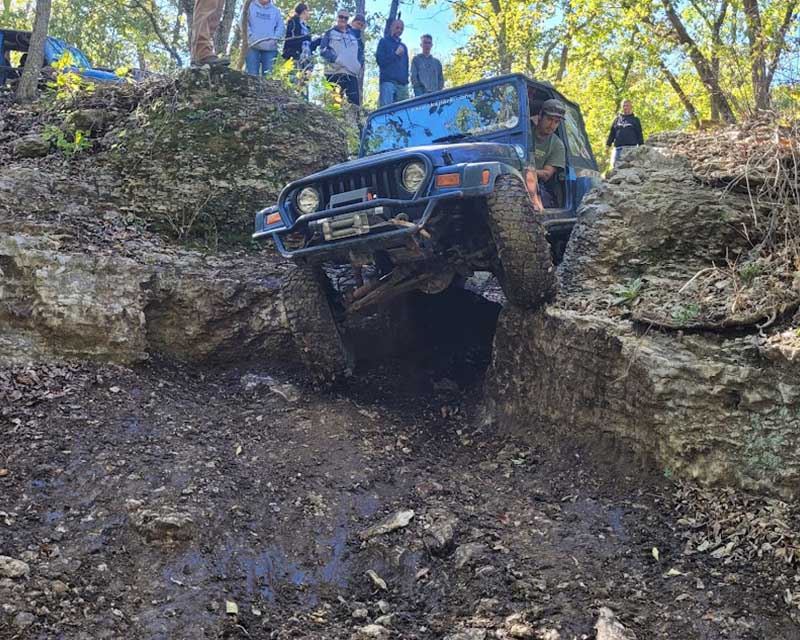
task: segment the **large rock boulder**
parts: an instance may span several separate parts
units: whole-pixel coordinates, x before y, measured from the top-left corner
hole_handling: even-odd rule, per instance
[[[245,259],[211,257],[188,251],[152,251],[136,259],[108,252],[78,253],[63,250],[57,238],[16,233],[0,235],[0,270],[3,280],[0,297],[0,362],[26,362],[64,356],[128,363],[144,360],[155,352],[187,362],[266,356],[279,359],[292,353],[290,337],[283,318],[277,267],[267,262],[256,263]],[[272,275],[264,271],[265,264],[276,269]]]
[[[285,183],[345,159],[347,152],[346,132],[339,120],[272,81],[265,81],[225,69],[190,69],[173,79],[162,78],[136,85],[98,86],[95,91],[57,109],[0,104],[0,361],[26,361],[68,356],[132,363],[160,353],[189,362],[259,356],[281,361],[292,349],[279,292],[284,265],[268,246],[259,251],[249,240],[255,212],[274,202]],[[21,157],[19,141],[36,135],[43,123],[61,128],[68,138],[75,128],[89,130],[92,147],[68,157],[54,150],[44,157]],[[243,238],[248,252],[234,249]],[[202,252],[186,247],[200,245]]]
[[[507,306],[500,315],[495,341],[495,351],[487,385],[490,409],[500,423],[545,439],[566,437],[591,442],[612,440],[650,459],[664,471],[708,483],[724,483],[796,496],[800,485],[800,364],[792,356],[792,314],[800,299],[797,274],[776,275],[763,267],[764,256],[753,252],[761,237],[748,196],[703,185],[694,175],[688,163],[669,150],[644,147],[587,198],[560,270],[562,289],[558,304],[532,314]],[[746,278],[742,267],[759,264],[763,270]]]

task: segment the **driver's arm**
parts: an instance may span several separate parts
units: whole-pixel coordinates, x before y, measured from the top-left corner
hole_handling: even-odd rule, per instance
[[[542,168],[536,170],[537,175],[538,179],[542,182],[546,182],[551,179],[557,170],[554,166],[547,164]]]

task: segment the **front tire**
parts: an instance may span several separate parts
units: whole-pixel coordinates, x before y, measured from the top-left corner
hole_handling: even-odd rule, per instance
[[[557,281],[550,248],[543,225],[538,221],[525,185],[516,177],[511,175],[502,175],[497,178],[494,191],[487,198],[489,227],[497,250],[497,264],[495,273],[509,302],[522,308],[534,309],[554,299],[557,289]]]
[[[288,272],[283,284],[282,296],[287,322],[302,363],[317,381],[326,382],[349,376],[352,372],[354,357],[344,342],[339,326],[335,320],[331,305],[334,292],[330,281],[320,265],[298,265]]]

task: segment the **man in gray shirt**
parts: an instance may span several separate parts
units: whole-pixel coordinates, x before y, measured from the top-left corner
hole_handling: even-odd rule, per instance
[[[415,96],[419,96],[439,90],[444,87],[444,82],[441,62],[430,54],[433,44],[432,35],[426,34],[421,37],[420,45],[421,43],[422,53],[416,55],[412,60],[410,74]]]

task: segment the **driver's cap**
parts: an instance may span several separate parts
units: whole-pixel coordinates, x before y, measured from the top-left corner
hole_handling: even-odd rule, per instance
[[[547,99],[542,105],[541,110],[541,114],[563,118],[566,110],[564,105],[559,99]]]

